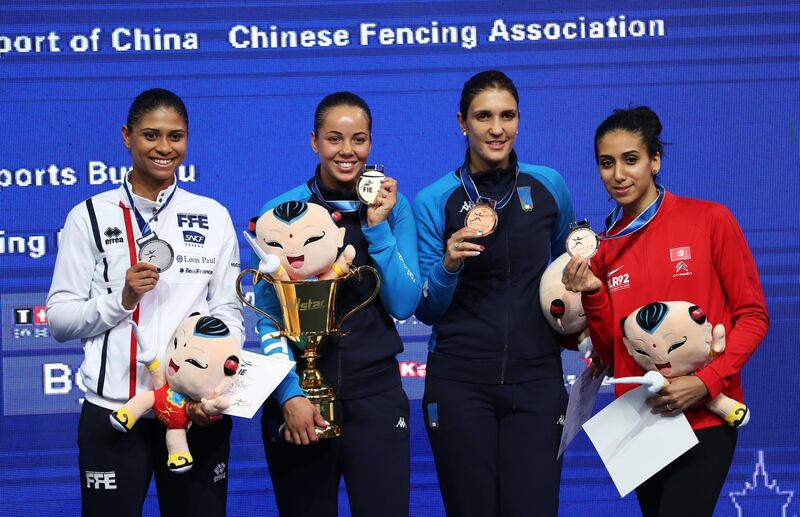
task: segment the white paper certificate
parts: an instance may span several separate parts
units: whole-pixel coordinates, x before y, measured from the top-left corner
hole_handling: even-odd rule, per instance
[[[597,377],[592,377],[592,368],[586,368],[576,380],[571,388],[566,412],[564,426],[557,458],[560,458],[563,453],[574,438],[580,431],[583,424],[590,419],[597,395],[609,369],[607,365]]]
[[[222,413],[229,415],[248,418],[252,418],[267,398],[276,388],[294,366],[296,362],[274,358],[260,354],[241,350],[239,367],[231,385],[223,394],[230,402],[231,406]]]
[[[699,442],[686,418],[683,414],[673,417],[663,417],[658,414],[652,414],[644,400],[652,395],[647,392],[645,385],[628,392],[610,404],[582,426],[597,450],[620,494],[623,497]]]

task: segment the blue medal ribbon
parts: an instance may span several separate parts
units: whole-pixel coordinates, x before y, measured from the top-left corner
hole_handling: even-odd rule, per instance
[[[665,189],[660,185],[656,184],[656,188],[658,192],[657,198],[641,213],[623,229],[610,237],[609,233],[619,221],[622,217],[622,206],[618,205],[614,209],[605,220],[605,236],[600,240],[608,240],[623,237],[631,234],[646,226],[657,214],[663,202],[665,195]]]
[[[311,185],[311,189],[314,195],[328,207],[341,212],[353,212],[358,211],[362,204],[360,200],[329,200],[324,198],[317,183],[317,179],[315,178]]]
[[[470,174],[468,164],[465,160],[459,171],[460,179],[470,201],[473,205],[482,204],[488,204],[498,210],[503,208],[511,199],[515,190],[519,174],[519,166],[515,163],[515,178],[514,183],[507,193],[498,201],[485,196],[481,196]]]
[[[177,189],[177,181],[175,178],[173,185],[175,187],[167,199],[146,223],[143,217],[135,205],[130,191],[127,185],[127,177],[123,184],[124,189],[127,195],[132,210],[133,210],[142,238],[153,232],[148,225],[165,209],[172,199]]]

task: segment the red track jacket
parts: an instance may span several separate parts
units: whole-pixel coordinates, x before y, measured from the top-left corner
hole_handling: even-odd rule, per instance
[[[622,341],[620,321],[638,307],[654,301],[688,301],[702,307],[713,326],[721,322],[726,328],[726,350],[696,375],[705,383],[711,399],[721,392],[743,402],[740,374],[741,368],[765,336],[769,322],[764,298],[755,264],[742,232],[730,211],[718,203],[675,196],[667,192],[657,216],[644,228],[630,235],[602,242],[599,252],[591,261],[592,270],[606,285],[595,294],[584,294],[582,298],[594,346],[604,363],[613,364],[615,377],[642,375],[642,371],[629,354]],[[726,423],[701,405],[685,412],[692,428],[699,429]],[[617,396],[637,387],[633,385],[620,385],[615,387]],[[615,230],[624,228],[630,220],[626,217],[616,225]]]

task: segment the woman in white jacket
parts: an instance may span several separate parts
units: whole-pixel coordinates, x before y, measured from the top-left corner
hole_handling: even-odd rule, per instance
[[[224,207],[212,199],[194,195],[178,187],[175,172],[185,157],[188,132],[188,115],[183,101],[171,91],[156,89],[143,92],[132,102],[121,136],[130,152],[133,166],[120,188],[99,194],[75,206],[67,216],[46,305],[51,334],[59,341],[80,339],[86,354],[80,370],[86,391],[78,428],[79,458],[83,515],[140,515],[151,477],[155,471],[161,515],[225,515],[231,418],[222,418],[214,424],[196,404],[190,403],[186,410],[194,424],[188,434],[190,449],[196,451],[193,468],[181,476],[170,472],[166,465],[165,428],[156,419],[144,418],[125,435],[111,427],[108,415],[141,390],[152,389],[146,367],[136,362],[137,346],[128,321],[135,320],[144,338],[165,347],[180,322],[195,311],[220,318],[242,342],[243,330],[241,307],[235,293],[235,280],[239,271],[239,250],[230,216]]]

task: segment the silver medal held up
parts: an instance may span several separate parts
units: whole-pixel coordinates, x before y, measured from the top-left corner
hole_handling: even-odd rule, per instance
[[[139,261],[145,261],[153,264],[162,272],[166,271],[172,264],[175,256],[173,249],[167,241],[160,239],[153,231],[150,234],[141,238],[136,241],[139,246],[139,250],[138,257]]]
[[[359,178],[357,186],[357,193],[360,200],[367,205],[372,205],[375,201],[380,190],[381,182],[385,176],[384,171],[384,166],[379,164],[366,164]]]

